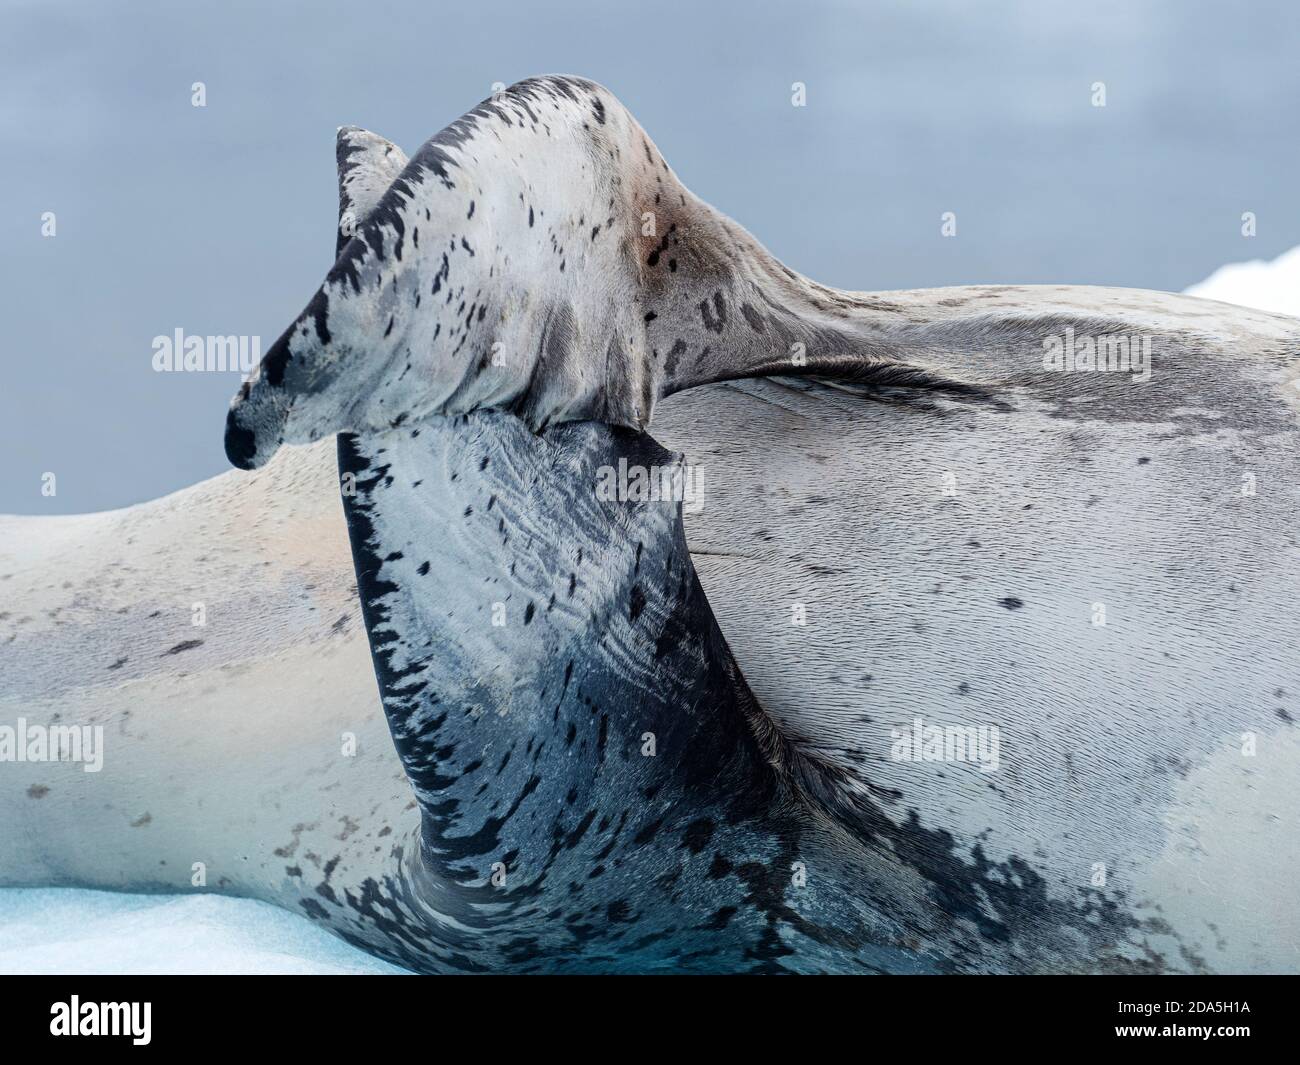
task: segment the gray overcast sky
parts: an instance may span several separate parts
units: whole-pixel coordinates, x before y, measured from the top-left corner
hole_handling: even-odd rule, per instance
[[[298,313],[328,268],[334,240],[333,132],[339,124],[363,124],[410,150],[503,83],[540,73],[578,73],[604,83],[632,109],[687,185],[747,226],[789,265],[823,282],[856,290],[993,282],[1096,283],[1178,290],[1227,261],[1271,257],[1300,242],[1300,6],[1290,0],[1251,3],[1145,2],[902,3],[618,2],[611,0],[493,0],[489,3],[8,3],[0,13],[4,371],[0,379],[0,512],[67,513],[130,505],[223,471],[222,419],[238,375],[153,373],[151,339],[169,333],[261,335],[264,349]],[[941,212],[958,213],[957,239],[939,237]],[[808,107],[790,106],[791,82],[807,83]],[[1256,211],[1259,236],[1242,238],[1239,217]],[[190,106],[192,82],[207,83],[207,107]],[[1090,106],[1090,85],[1106,82],[1107,107]],[[42,472],[58,474],[58,496],[41,496]],[[57,212],[57,237],[40,236],[44,211]]]

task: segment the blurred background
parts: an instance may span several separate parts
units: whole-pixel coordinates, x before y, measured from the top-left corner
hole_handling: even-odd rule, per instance
[[[260,335],[264,350],[300,310],[332,260],[335,209],[334,128],[365,125],[411,150],[503,83],[551,71],[581,74],[604,83],[631,108],[689,187],[746,225],[790,266],[835,287],[877,289],[977,283],[1088,283],[1179,290],[1233,261],[1271,258],[1300,242],[1300,6],[1290,0],[1237,3],[1159,2],[806,2],[796,4],[499,0],[489,3],[60,3],[7,0],[0,12],[0,143],[4,143],[0,278],[5,320],[0,415],[0,513],[69,513],[135,504],[223,471],[222,419],[238,374],[153,372],[151,339],[170,333]],[[41,473],[57,473],[58,496],[41,496]],[[941,237],[941,214],[957,214],[957,237]],[[791,106],[792,83],[806,84],[806,107]],[[205,83],[206,107],[191,106],[191,84]],[[42,237],[43,213],[55,212],[57,236]],[[1256,214],[1257,236],[1243,237],[1241,215]],[[1105,83],[1106,107],[1093,106],[1095,81]]]

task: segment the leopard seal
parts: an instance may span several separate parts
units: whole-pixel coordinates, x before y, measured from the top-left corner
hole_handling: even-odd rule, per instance
[[[260,530],[260,551],[220,577],[236,602],[289,566],[330,570],[343,537],[337,502],[313,494],[340,483],[356,576],[356,592],[373,662],[368,722],[391,730],[396,756],[367,743],[369,771],[335,756],[338,722],[366,716],[331,680],[355,675],[362,637],[345,609],[338,666],[286,668],[294,628],[323,635],[272,598],[227,637],[224,672],[192,682],[166,645],[155,657],[180,691],[209,692],[255,669],[229,720],[140,711],[183,758],[216,747],[232,889],[280,901],[383,956],[426,971],[1295,971],[1294,867],[1296,562],[1291,527],[1299,321],[1166,294],[1071,287],[987,287],[853,295],[787,271],[738,226],[688,194],[638,125],[606,90],[578,78],[522,82],[454,123],[410,160],[372,133],[341,131],[341,234],[336,267],[231,406],[226,450],[250,483],[219,477],[222,500]],[[6,797],[25,813],[29,876],[169,878],[125,857],[101,823],[101,857],[77,854],[52,807]],[[1048,369],[1044,341],[1063,336],[1153,338],[1151,377]],[[699,462],[711,495],[685,519],[674,499],[604,499],[592,488],[606,468],[668,469]],[[914,721],[998,727],[999,767],[899,756],[900,739]],[[280,736],[275,752],[241,774],[238,755],[252,727]],[[317,472],[336,432],[340,469],[309,483],[285,472],[309,454]],[[192,847],[215,801],[177,815],[170,831]],[[184,791],[156,748],[132,772]],[[318,530],[274,531],[299,507],[321,507]],[[316,754],[315,787],[284,765],[295,750]],[[78,715],[86,685],[71,685],[57,712]],[[67,812],[98,806],[88,785]],[[243,521],[218,525],[237,544]]]

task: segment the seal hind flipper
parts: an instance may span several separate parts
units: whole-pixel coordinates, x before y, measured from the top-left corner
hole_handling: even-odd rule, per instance
[[[693,571],[676,502],[605,499],[597,487],[614,469],[671,470],[680,462],[645,435],[592,423],[568,424],[537,437],[512,415],[484,413],[369,437],[340,436],[340,468],[356,485],[345,501],[366,625],[392,734],[424,815],[420,860],[407,882],[364,904],[377,915],[397,909],[410,916],[402,934],[420,946],[405,959],[415,967],[566,971],[778,969],[785,964],[871,967],[894,955],[864,931],[865,915],[841,897],[826,905],[827,925],[795,909],[791,865],[815,853],[814,832],[755,737],[752,704]],[[824,954],[833,939],[840,955]]]
[[[1024,860],[988,861],[933,823],[891,816],[892,795],[876,792],[793,737],[754,700],[698,583],[676,502],[609,499],[598,487],[617,471],[663,470],[680,462],[646,435],[593,423],[569,423],[537,436],[512,415],[487,412],[367,437],[340,436],[341,468],[356,486],[345,503],[364,615],[386,716],[422,813],[420,847],[404,874],[347,903],[358,920],[381,931],[400,913],[400,958],[413,967],[438,971],[882,971],[1019,969],[1028,944],[1038,967],[1073,967],[1123,941],[1138,924],[1128,910],[1057,892]]]
[[[342,198],[365,195],[368,211],[345,208],[336,263],[296,321],[275,341],[231,409],[231,461],[248,468],[262,464],[281,443],[302,443],[339,431],[374,432],[428,417],[489,409],[511,410],[536,430],[562,421],[595,420],[631,428],[646,427],[661,397],[714,381],[775,374],[838,376],[883,386],[962,388],[958,378],[908,361],[918,315],[903,302],[835,291],[803,278],[774,259],[753,236],[684,188],[632,115],[606,89],[581,79],[558,77],[523,81],[478,106],[428,141],[398,173],[399,153],[374,136],[352,130],[340,140]],[[371,161],[362,178],[353,173],[354,150]]]

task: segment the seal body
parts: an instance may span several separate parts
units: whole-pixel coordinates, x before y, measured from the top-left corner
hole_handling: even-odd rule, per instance
[[[395,843],[416,831],[409,789],[388,737],[369,661],[340,505],[333,446],[290,451],[250,478],[217,477],[162,499],[103,514],[52,518],[0,517],[0,585],[0,724],[87,729],[98,734],[102,766],[88,773],[85,761],[31,760],[0,762],[0,816],[7,827],[0,853],[0,882],[7,886],[77,886],[136,891],[214,891],[260,898],[309,915],[322,890],[352,886],[390,858]]]
[[[800,277],[682,185],[637,124],[606,90],[577,78],[548,78],[515,85],[438,134],[411,160],[373,133],[340,131],[341,222],[335,267],[231,404],[226,452],[253,480],[225,478],[125,513],[11,527],[0,581],[15,580],[0,632],[5,705],[42,719],[104,722],[104,773],[30,764],[5,778],[4,811],[24,827],[0,868],[5,881],[191,889],[198,862],[212,887],[277,900],[390,959],[427,971],[1295,972],[1296,638],[1300,633],[1300,568],[1294,546],[1297,321],[1165,294],[1071,287],[1004,287],[847,294]],[[681,468],[702,470],[703,499],[601,493],[607,470]],[[352,586],[334,491],[342,487],[356,577]],[[338,433],[341,470],[320,447],[276,453]],[[192,632],[195,604],[205,605],[207,635]]]

